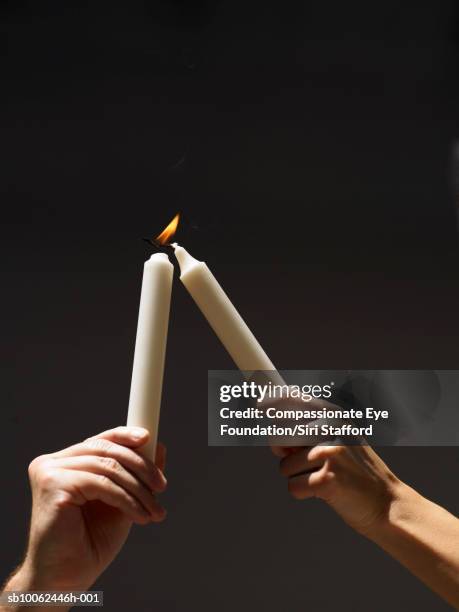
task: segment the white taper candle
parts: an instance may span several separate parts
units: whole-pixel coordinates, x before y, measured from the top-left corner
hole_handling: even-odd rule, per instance
[[[140,449],[143,454],[154,461],[155,457],[159,422],[164,366],[167,338],[173,274],[173,266],[166,254],[162,253],[156,253],[145,262],[140,303],[130,394],[127,424],[131,426],[141,426],[150,431],[150,438],[147,444]]]
[[[217,335],[240,370],[245,371],[263,370],[272,372],[269,377],[274,384],[284,384],[283,380],[277,372],[275,367],[206,264],[193,258],[184,248],[174,243],[175,254],[181,270],[180,278],[183,283]]]

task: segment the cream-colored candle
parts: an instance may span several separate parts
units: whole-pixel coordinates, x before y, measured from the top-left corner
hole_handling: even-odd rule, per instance
[[[195,259],[182,247],[174,242],[175,255],[180,267],[180,278],[183,283],[217,335],[240,370],[245,371],[263,370],[264,371],[274,371],[269,377],[274,384],[284,384],[283,380],[277,373],[275,367],[208,267],[205,263]]]
[[[140,450],[144,455],[154,461],[155,459],[161,400],[164,367],[173,275],[173,266],[166,254],[162,253],[156,253],[145,262],[142,285],[134,359],[129,404],[127,424],[131,426],[142,426],[151,432],[149,442]]]

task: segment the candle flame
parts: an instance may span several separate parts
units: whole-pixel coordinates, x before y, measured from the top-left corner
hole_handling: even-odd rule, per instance
[[[156,242],[163,246],[169,244],[170,239],[173,237],[177,229],[180,217],[180,213],[177,213],[170,223],[166,227],[155,239]]]

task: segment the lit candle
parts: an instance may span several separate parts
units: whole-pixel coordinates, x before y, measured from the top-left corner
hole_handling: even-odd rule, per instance
[[[145,261],[142,286],[129,403],[127,423],[130,426],[138,426],[146,428],[150,434],[149,442],[141,448],[141,452],[151,460],[155,461],[164,368],[173,275],[173,266],[166,254],[157,252]],[[156,240],[166,244],[168,236],[173,234],[178,221],[178,216]]]
[[[174,242],[175,255],[179,264],[181,280],[240,370],[250,372],[255,370],[272,371],[268,378],[275,384],[285,384],[271,361],[206,264],[193,258],[184,248]]]

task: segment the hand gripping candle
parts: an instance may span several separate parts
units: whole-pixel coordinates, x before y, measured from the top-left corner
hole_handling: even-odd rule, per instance
[[[150,431],[150,437],[148,443],[141,448],[140,452],[153,461],[155,460],[160,411],[163,377],[173,276],[173,266],[166,254],[162,253],[155,253],[145,262],[142,285],[130,394],[127,424],[131,426],[141,426]]]
[[[181,280],[236,364],[239,369],[246,372],[257,371],[272,371],[269,378],[273,384],[285,384],[271,361],[206,264],[195,259],[182,247],[174,242],[175,255],[179,264]]]

